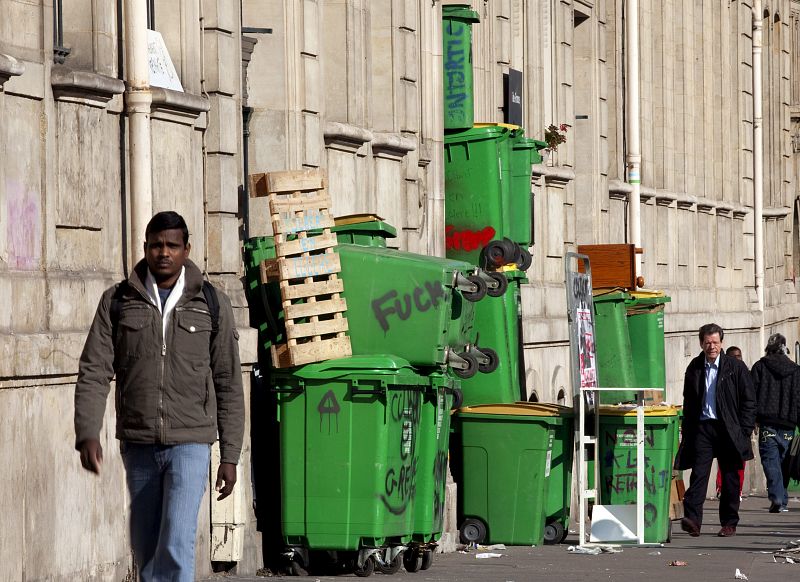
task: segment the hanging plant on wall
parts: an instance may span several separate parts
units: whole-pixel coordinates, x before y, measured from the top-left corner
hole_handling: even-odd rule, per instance
[[[546,150],[551,153],[557,151],[558,146],[566,142],[566,134],[568,130],[568,126],[562,123],[558,126],[551,124],[545,130],[544,135],[547,146]]]

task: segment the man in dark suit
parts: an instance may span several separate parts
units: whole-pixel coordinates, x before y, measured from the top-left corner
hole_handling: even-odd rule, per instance
[[[703,518],[703,508],[713,459],[717,458],[722,480],[719,508],[720,524],[719,537],[729,537],[735,535],[739,517],[738,511],[740,503],[738,471],[744,461],[754,459],[750,438],[755,424],[756,402],[754,389],[749,371],[743,362],[724,353],[722,347],[724,330],[714,323],[702,326],[699,331],[702,353],[692,360],[686,370],[684,382],[684,413],[681,442],[675,461],[675,469],[680,470],[692,469],[690,484],[684,495],[684,517],[681,522],[681,528],[692,536],[699,536]]]

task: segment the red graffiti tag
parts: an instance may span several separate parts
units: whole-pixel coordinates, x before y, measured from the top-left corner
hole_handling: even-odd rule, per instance
[[[455,227],[451,225],[446,226],[446,250],[458,250],[471,251],[482,248],[494,238],[496,232],[494,228],[488,226],[479,231],[475,231],[467,229],[459,231],[455,231]]]

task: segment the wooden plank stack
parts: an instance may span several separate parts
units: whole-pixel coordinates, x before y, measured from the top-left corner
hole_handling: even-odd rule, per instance
[[[335,224],[330,212],[330,198],[326,188],[326,179],[322,170],[304,170],[251,175],[251,192],[254,197],[267,196],[274,234],[277,259],[263,262],[261,266],[261,283],[279,280],[285,322],[287,343],[271,346],[272,363],[278,369],[352,355],[350,340],[347,335],[346,300],[341,297],[343,282],[338,274],[341,270],[339,257],[335,250],[338,238],[329,229]]]

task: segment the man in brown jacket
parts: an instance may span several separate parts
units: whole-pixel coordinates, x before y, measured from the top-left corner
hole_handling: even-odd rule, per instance
[[[208,478],[210,446],[219,435],[221,460],[215,485],[221,499],[228,496],[234,487],[244,428],[244,405],[236,327],[229,298],[203,281],[201,272],[188,258],[190,249],[188,228],[183,218],[175,212],[158,212],[146,227],[145,258],[137,264],[128,279],[103,293],[81,357],[75,395],[76,446],[84,469],[99,474],[104,456],[99,438],[111,380],[116,375],[116,436],[119,440],[131,501],[130,534],[141,581],[194,581],[196,520]]]

